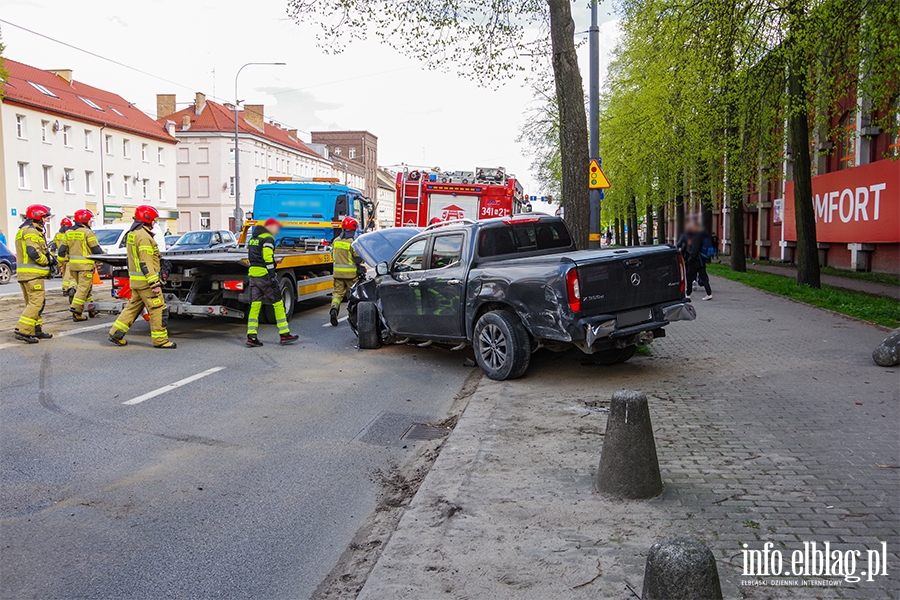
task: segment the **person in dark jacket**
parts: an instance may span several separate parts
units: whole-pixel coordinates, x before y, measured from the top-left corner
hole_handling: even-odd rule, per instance
[[[711,288],[705,264],[708,259],[704,254],[704,247],[711,247],[711,242],[706,243],[710,236],[697,224],[693,223],[687,227],[685,235],[685,255],[687,286],[686,293],[690,297],[695,279],[704,288],[707,294],[701,300],[712,300]]]
[[[282,225],[275,219],[269,218],[263,226],[255,226],[252,231],[252,238],[248,241],[249,281],[251,306],[249,315],[246,346],[251,347],[259,347],[264,344],[258,339],[257,332],[260,312],[264,303],[272,306],[282,345],[292,344],[298,340],[299,336],[290,333],[279,283],[275,273],[276,265],[274,256],[275,238]]]

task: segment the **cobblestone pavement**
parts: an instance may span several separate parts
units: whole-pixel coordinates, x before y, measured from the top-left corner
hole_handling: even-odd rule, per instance
[[[897,369],[882,369],[873,364],[870,351],[887,335],[883,330],[714,277],[714,301],[698,303],[698,320],[671,325],[668,337],[651,344],[652,356],[637,356],[626,364],[613,367],[583,366],[577,354],[538,354],[524,379],[501,383],[484,380],[398,527],[360,595],[359,599],[469,599],[634,598],[628,584],[640,595],[646,551],[658,539],[685,534],[699,537],[716,553],[725,598],[897,598],[900,587],[900,515],[897,492],[900,487],[900,399]],[[607,419],[603,408],[615,390],[626,388],[648,393],[665,491],[652,501],[614,501],[591,494]],[[855,574],[866,570],[866,550],[879,550],[887,542],[888,575],[852,583],[841,578],[789,577],[742,576],[742,543],[759,550],[766,541],[783,553],[785,569],[805,542],[827,543],[842,551],[861,550]]]

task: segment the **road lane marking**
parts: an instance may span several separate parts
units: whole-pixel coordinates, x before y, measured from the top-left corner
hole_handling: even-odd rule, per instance
[[[338,323],[345,321],[348,319],[348,316],[345,316],[338,319]],[[323,327],[327,327],[331,326],[331,323],[329,322],[322,325]]]
[[[125,405],[135,405],[159,395],[205,377],[222,370],[226,367],[216,367],[167,385],[122,403]]]
[[[110,327],[112,323],[106,322],[107,323],[96,324],[84,327],[59,332],[54,334],[54,338],[69,336],[88,331],[91,331]],[[0,349],[11,347],[23,347],[29,344],[18,341],[15,342],[0,344]]]

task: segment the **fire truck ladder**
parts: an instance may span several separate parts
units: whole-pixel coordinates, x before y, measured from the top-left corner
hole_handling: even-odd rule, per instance
[[[411,182],[404,172],[403,183],[401,218],[401,222],[403,226],[418,226],[423,223],[426,215],[423,214],[426,208],[422,202],[423,190],[423,184],[427,176],[426,174],[420,172],[418,180]],[[414,193],[410,194],[410,188],[414,185]]]

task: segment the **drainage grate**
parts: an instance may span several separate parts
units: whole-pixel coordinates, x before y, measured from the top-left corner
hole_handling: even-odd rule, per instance
[[[440,439],[450,433],[450,428],[433,426],[421,423],[416,423],[409,427],[400,439],[411,440],[420,440],[424,441]]]

